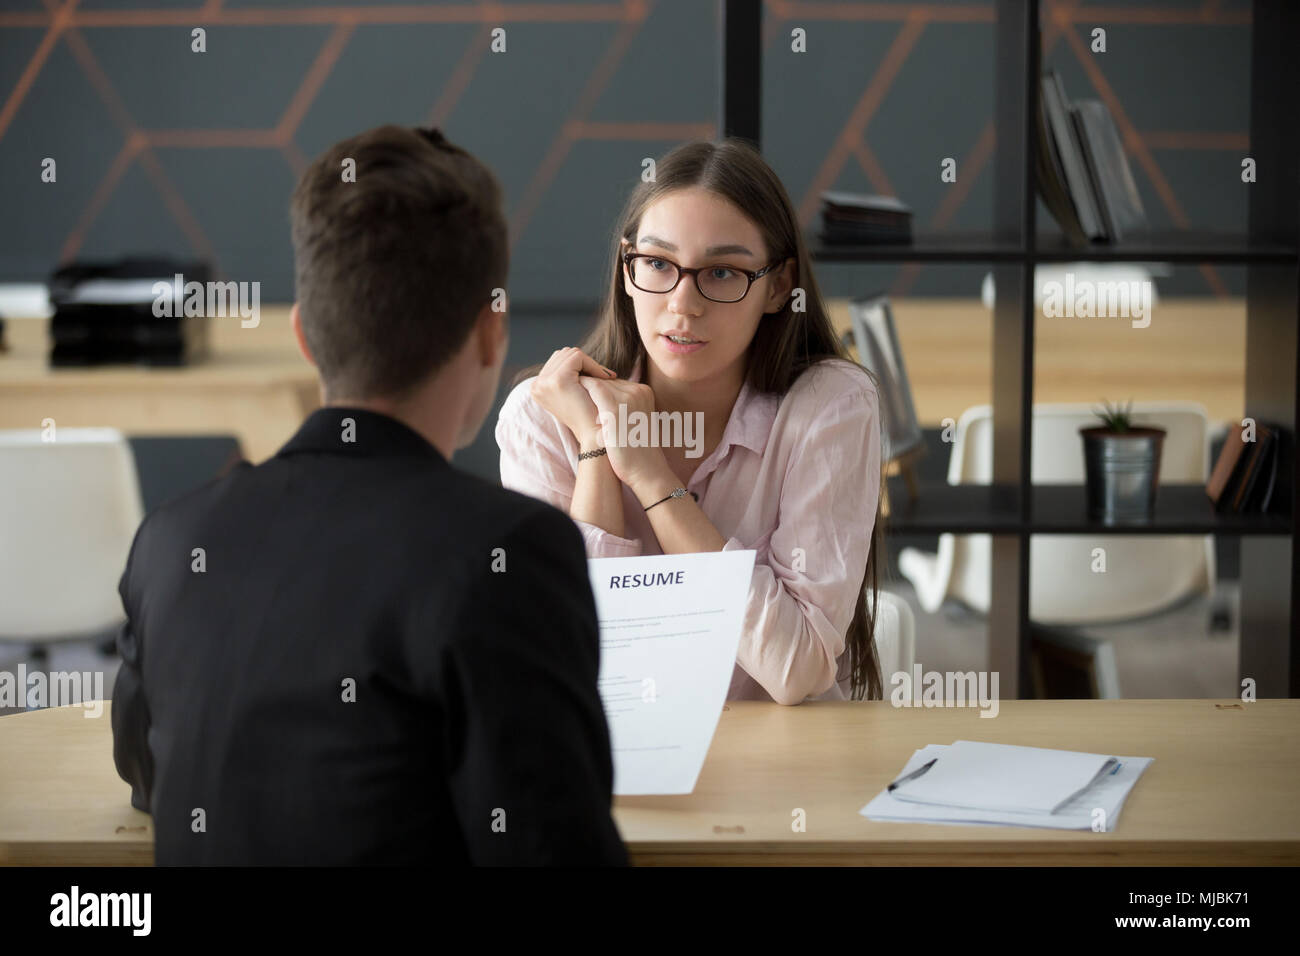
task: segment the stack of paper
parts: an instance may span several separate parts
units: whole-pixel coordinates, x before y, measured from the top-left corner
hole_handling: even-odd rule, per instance
[[[929,745],[915,752],[893,784],[859,811],[876,821],[1022,826],[1113,831],[1127,795],[1153,758],[1107,755],[959,740],[950,745]]]

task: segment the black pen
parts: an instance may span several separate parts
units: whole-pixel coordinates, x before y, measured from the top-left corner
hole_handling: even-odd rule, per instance
[[[912,772],[902,777],[888,785],[887,792],[891,792],[902,783],[919,776],[924,773],[937,761],[937,756]]]

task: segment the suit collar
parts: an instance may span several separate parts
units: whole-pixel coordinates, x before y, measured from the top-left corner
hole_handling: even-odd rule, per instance
[[[420,456],[446,464],[447,460],[439,450],[411,427],[385,414],[365,409],[342,406],[326,406],[313,412],[277,454],[283,456],[299,453],[330,453],[361,457]]]

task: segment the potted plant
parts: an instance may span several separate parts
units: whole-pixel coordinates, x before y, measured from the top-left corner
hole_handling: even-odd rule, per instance
[[[1102,425],[1080,428],[1085,457],[1086,491],[1089,517],[1106,523],[1141,522],[1149,520],[1153,513],[1163,439],[1166,433],[1163,428],[1134,426],[1131,421],[1132,400],[1124,408],[1112,407],[1103,400],[1103,408],[1097,411]]]

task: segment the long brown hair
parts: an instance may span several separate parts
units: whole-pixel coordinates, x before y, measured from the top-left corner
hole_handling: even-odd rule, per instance
[[[778,177],[753,147],[741,139],[731,138],[716,142],[696,141],[680,145],[656,162],[654,181],[640,183],[629,198],[617,224],[610,247],[609,280],[596,326],[580,347],[597,362],[627,379],[638,361],[646,358],[636,323],[634,305],[622,282],[621,239],[633,244],[645,210],[672,191],[697,186],[727,199],[758,226],[769,253],[767,261],[796,259],[793,288],[803,290],[803,311],[794,311],[795,296],[789,297],[779,312],[764,315],[748,348],[747,381],[757,391],[784,395],[800,375],[819,362],[835,359],[853,362],[834,331],[811,268],[811,262],[792,203]],[[882,699],[883,686],[874,638],[878,603],[878,554],[884,545],[880,501],[878,497],[871,544],[852,619],[846,635],[853,699]],[[537,373],[539,365],[517,374],[515,384]],[[868,605],[865,587],[869,583],[873,600]]]

